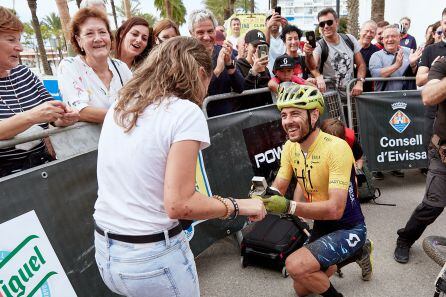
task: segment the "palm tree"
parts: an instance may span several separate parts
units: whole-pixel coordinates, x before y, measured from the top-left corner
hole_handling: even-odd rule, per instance
[[[58,26],[56,27],[60,28],[63,34],[64,39],[69,55],[72,55],[73,53],[70,40],[70,34],[69,30],[70,18],[69,10],[67,2],[67,0],[56,0],[56,3],[58,10],[60,18],[59,20],[60,26],[57,23]]]
[[[112,12],[113,16],[116,29],[118,29],[118,25],[117,18],[116,10],[114,0],[110,0],[110,4],[112,9]]]
[[[51,13],[43,19],[43,23],[47,26],[51,37],[56,39],[56,45],[60,60],[64,59],[63,58],[62,51],[63,44],[62,40],[64,40],[62,29],[61,20],[53,11],[52,13]]]
[[[243,9],[246,13],[249,9],[252,13],[255,9],[255,1],[250,0],[248,4],[246,0],[226,0],[223,4],[221,0],[205,0],[204,2],[207,9],[211,10],[215,16],[217,18],[218,22],[222,24],[225,20],[230,18],[234,13],[236,9]]]
[[[376,22],[378,22],[384,20],[385,4],[385,0],[372,0],[371,11],[371,18]]]
[[[171,19],[179,25],[181,25],[185,23],[186,9],[182,1],[183,0],[154,0],[154,6],[161,12],[161,16],[165,18],[169,18]]]
[[[53,74],[48,62],[45,49],[41,31],[40,28],[40,24],[37,15],[37,0],[27,0],[28,5],[30,9],[32,17],[32,24],[36,37],[37,40],[39,53],[40,53],[43,66],[44,74],[48,75],[52,75]]]
[[[151,14],[149,13],[139,13],[141,14],[137,14],[137,16],[144,18],[148,23],[150,27],[153,27],[157,20],[157,18]]]
[[[125,18],[127,19],[131,18],[132,15],[131,10],[132,6],[130,2],[130,0],[122,0],[123,8],[124,8]]]
[[[275,8],[277,5],[277,0],[271,0],[270,2],[270,6],[271,8]]]
[[[132,5],[130,8],[130,17],[133,15],[139,15],[141,14],[140,1],[138,0],[133,0],[134,3],[135,1],[135,5]],[[126,5],[124,0],[122,1],[121,2],[121,6],[117,6],[116,9],[117,15],[124,18],[130,18],[126,16],[128,15],[127,14],[125,6]]]
[[[356,37],[358,37],[359,29],[358,21],[359,15],[359,0],[347,0],[348,17],[347,32],[351,34]]]

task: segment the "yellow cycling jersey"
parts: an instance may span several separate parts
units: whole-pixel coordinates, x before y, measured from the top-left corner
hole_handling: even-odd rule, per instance
[[[354,159],[351,148],[344,140],[326,133],[319,131],[317,138],[311,146],[306,154],[302,151],[299,143],[295,143],[288,140],[284,145],[281,156],[281,166],[277,176],[286,180],[291,180],[293,172],[297,178],[299,184],[304,193],[307,202],[328,200],[328,189],[349,189],[352,171],[354,167]]]

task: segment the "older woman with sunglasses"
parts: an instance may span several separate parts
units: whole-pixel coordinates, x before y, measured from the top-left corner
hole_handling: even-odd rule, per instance
[[[80,120],[89,122],[102,123],[109,107],[115,100],[119,91],[130,78],[132,74],[127,65],[123,61],[109,58],[113,39],[107,17],[102,11],[95,8],[85,8],[79,10],[73,17],[71,25],[71,42],[78,55],[74,57],[65,58],[59,65],[58,72],[59,88],[64,101],[80,111]]]
[[[40,80],[25,65],[19,65],[19,55],[23,50],[20,39],[24,26],[12,11],[0,6],[0,140],[7,140],[27,130],[27,132],[48,129],[50,121],[56,126],[65,126],[75,123],[79,117],[78,113],[59,101],[55,101],[45,89]],[[45,163],[54,159],[48,152],[44,140],[38,140],[11,147],[0,149],[0,177],[1,177]]]
[[[147,21],[140,17],[132,17],[123,23],[116,32],[116,58],[126,63],[130,69],[136,69],[148,54],[152,46],[151,41],[151,30]]]

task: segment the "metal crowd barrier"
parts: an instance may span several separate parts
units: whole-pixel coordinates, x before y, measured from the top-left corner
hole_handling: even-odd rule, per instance
[[[354,130],[356,135],[357,133],[360,119],[356,117],[356,105],[354,100],[351,95],[351,91],[353,84],[357,82],[356,78],[349,81],[346,86],[346,90],[348,117],[348,127]],[[364,82],[387,81],[407,81],[416,80],[416,77],[389,77],[385,78],[377,77],[372,78],[366,78]],[[401,91],[382,91],[374,92],[367,92],[362,94],[373,93],[388,93],[390,94]]]

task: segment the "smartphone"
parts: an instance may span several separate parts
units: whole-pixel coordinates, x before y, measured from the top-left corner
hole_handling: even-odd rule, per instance
[[[280,15],[281,15],[281,6],[276,6],[274,10],[274,11]]]
[[[312,48],[316,48],[316,39],[314,31],[307,31],[305,34],[306,38],[308,42]]]
[[[269,52],[268,45],[264,44],[261,44],[257,46],[257,48],[258,58],[262,58],[263,57],[268,56],[268,50]]]

